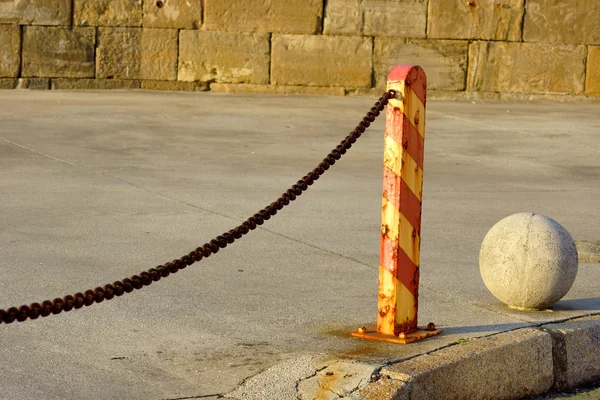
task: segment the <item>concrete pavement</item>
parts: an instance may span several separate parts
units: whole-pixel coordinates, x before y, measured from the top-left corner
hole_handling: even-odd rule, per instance
[[[280,363],[317,358],[350,360],[379,365],[427,353],[458,341],[600,312],[599,263],[581,263],[573,289],[549,312],[520,312],[508,309],[488,293],[480,277],[477,262],[482,237],[502,217],[527,210],[547,215],[562,224],[576,240],[600,241],[598,200],[600,180],[598,104],[439,102],[428,103],[423,208],[421,287],[419,316],[421,324],[434,321],[444,334],[409,346],[360,341],[347,336],[353,328],[375,322],[379,239],[383,119],[378,120],[350,151],[305,194],[261,228],[216,255],[136,293],[76,312],[0,327],[3,343],[0,380],[4,398],[11,399],[178,399],[230,393],[243,380]],[[110,283],[182,255],[232,227],[270,202],[310,169],[355,126],[376,99],[299,96],[228,95],[203,93],[0,91],[0,242],[2,246],[0,290],[3,308],[57,297]]]

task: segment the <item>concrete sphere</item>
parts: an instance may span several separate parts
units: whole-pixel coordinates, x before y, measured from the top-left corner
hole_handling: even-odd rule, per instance
[[[479,255],[480,272],[485,284],[492,294],[510,307],[522,310],[539,310],[547,308],[562,298],[570,289],[575,279],[578,268],[578,256],[576,246],[571,236],[560,224],[548,217],[531,213],[519,213],[504,218],[491,228],[484,238]]]

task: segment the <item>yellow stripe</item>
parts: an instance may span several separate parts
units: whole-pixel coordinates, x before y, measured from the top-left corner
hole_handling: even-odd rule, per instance
[[[407,151],[404,151],[400,144],[390,137],[386,135],[384,141],[384,165],[401,177],[419,201],[422,197],[422,192],[423,172],[414,159],[409,155]]]
[[[425,136],[425,106],[411,88],[405,85],[404,81],[388,82],[388,90],[393,89],[402,95],[401,99],[391,99],[389,103],[395,108],[399,108],[403,114],[407,117],[413,126],[415,126],[420,135],[423,137]]]
[[[401,281],[397,281],[396,290],[396,324],[401,324],[416,320],[417,314],[415,303],[415,298],[413,294],[405,287]]]
[[[382,197],[382,223],[381,228],[382,234],[389,238],[392,242],[399,243],[399,247],[406,253],[414,264],[419,266],[420,256],[420,238],[415,229],[408,221],[404,215],[396,208],[394,204],[389,201],[384,197]]]
[[[396,296],[398,281],[392,273],[382,266],[380,266],[378,298],[378,332],[393,335],[394,333],[396,313],[393,309],[397,307]]]

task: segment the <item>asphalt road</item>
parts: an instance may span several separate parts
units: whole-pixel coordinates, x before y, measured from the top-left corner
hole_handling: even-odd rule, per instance
[[[349,339],[349,331],[375,321],[380,218],[383,120],[377,121],[344,158],[301,197],[264,226],[218,254],[138,292],[85,309],[20,324],[1,325],[0,385],[4,399],[176,399],[215,395],[229,391],[242,380],[278,362],[310,353],[366,360],[395,360],[428,351],[455,341],[522,326],[600,311],[600,264],[581,264],[573,289],[552,311],[529,313],[507,309],[486,290],[478,270],[478,250],[484,235],[501,217],[529,210],[558,220],[577,240],[600,241],[598,197],[600,193],[600,104],[429,102],[427,116],[421,270],[420,323],[435,322],[445,333],[415,345],[401,346]],[[1,91],[0,96],[0,296],[2,308],[50,299],[103,285],[179,257],[234,226],[275,199],[299,178],[314,167],[359,121],[376,99],[299,96],[230,95],[207,93]]]

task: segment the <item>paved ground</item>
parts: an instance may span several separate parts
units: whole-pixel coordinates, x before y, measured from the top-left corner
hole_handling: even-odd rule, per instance
[[[599,280],[600,264],[582,264],[571,292],[549,312],[527,313],[508,310],[487,291],[478,273],[478,250],[484,235],[495,222],[515,212],[532,211],[557,219],[577,240],[600,241],[598,198],[600,193],[599,104],[429,102],[427,117],[420,310],[420,323],[435,322],[445,334],[414,345],[400,346],[349,339],[349,331],[376,320],[376,303],[383,126],[379,120],[344,159],[315,184],[310,191],[265,226],[219,254],[134,294],[80,311],[0,328],[4,354],[0,360],[0,385],[4,399],[165,399],[192,398],[228,392],[244,379],[283,360],[307,354],[323,354],[365,360],[397,360],[467,338],[542,322],[600,311]],[[180,256],[230,228],[270,202],[312,167],[358,123],[375,99],[134,92],[49,92],[0,91],[0,179],[1,307],[7,307],[60,296],[112,282]]]

